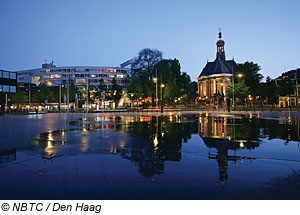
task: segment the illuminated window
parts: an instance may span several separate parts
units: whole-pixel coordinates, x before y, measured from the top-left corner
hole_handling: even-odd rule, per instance
[[[116,72],[116,69],[103,69],[103,72]]]
[[[61,75],[51,75],[50,78],[61,78],[63,76]]]
[[[76,79],[76,83],[86,83],[86,80],[84,79]]]
[[[92,75],[90,76],[92,77],[96,77],[98,76],[94,74]]]
[[[109,75],[110,78],[114,78],[116,76],[114,75]]]

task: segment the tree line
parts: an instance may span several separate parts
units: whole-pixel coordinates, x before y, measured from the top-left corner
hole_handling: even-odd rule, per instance
[[[284,73],[280,76],[282,77],[277,79],[272,79],[267,75],[265,82],[262,82],[264,76],[260,73],[261,67],[257,64],[252,62],[248,62],[242,63],[237,65],[234,76],[234,91],[232,81],[230,82],[227,88],[227,94],[232,98],[234,92],[234,96],[244,102],[250,100],[251,97],[251,103],[260,102],[264,104],[277,104],[280,96],[287,96],[291,97],[291,95],[295,94],[296,88],[296,83],[295,79],[288,78]]]

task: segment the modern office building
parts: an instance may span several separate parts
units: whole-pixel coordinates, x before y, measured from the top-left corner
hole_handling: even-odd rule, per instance
[[[0,110],[1,108],[0,113],[2,113],[5,111],[5,107],[7,104],[7,98],[8,94],[12,93],[16,93],[17,79],[17,74],[14,72],[0,70]]]
[[[17,71],[18,75],[18,83],[28,83],[37,85],[44,84],[48,86],[57,86],[61,84],[65,81],[72,80],[76,86],[80,87],[78,88],[84,87],[88,84],[94,86],[99,85],[99,82],[102,78],[104,82],[108,87],[112,84],[112,80],[115,79],[117,83],[122,86],[125,86],[126,79],[130,76],[130,68],[116,67],[89,66],[68,66],[56,67],[52,61],[50,64],[46,63],[42,64],[42,68],[33,69],[27,70]]]
[[[217,48],[216,59],[212,62],[207,62],[206,66],[203,69],[201,73],[198,78],[198,86],[199,100],[207,101],[211,103],[214,102],[216,97],[221,97],[225,99],[226,97],[226,89],[229,83],[232,79],[233,74],[237,72],[237,63],[233,60],[226,60],[225,55],[225,51],[224,49],[225,43],[222,38],[222,33],[220,31],[219,35],[217,43],[216,42]]]

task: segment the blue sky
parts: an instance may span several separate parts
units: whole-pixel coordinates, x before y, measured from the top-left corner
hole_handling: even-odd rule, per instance
[[[125,61],[136,56],[140,50],[147,47],[162,50],[164,58],[175,58],[179,59],[183,71],[185,71],[195,80],[208,60],[212,62],[215,58],[217,37],[219,27],[221,28],[225,42],[225,50],[227,59],[233,58],[239,63],[247,61],[253,61],[261,66],[261,73],[265,76],[276,77],[286,70],[300,68],[300,0],[270,1],[261,0],[257,1],[219,1],[165,0],[155,1],[129,0],[123,1],[109,0],[88,0],[84,1],[68,0],[0,0],[0,69],[15,70],[39,68],[46,58],[49,62],[53,60],[57,66],[82,65],[116,66]]]

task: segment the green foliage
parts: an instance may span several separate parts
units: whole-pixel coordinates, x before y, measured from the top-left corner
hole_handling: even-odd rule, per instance
[[[282,96],[289,96],[295,93],[295,82],[288,78],[285,78],[285,79],[278,81],[280,92],[279,90],[279,95]]]
[[[232,98],[233,96],[233,91],[234,91],[234,94],[235,98],[243,98],[247,97],[247,96],[249,93],[249,87],[247,86],[246,85],[244,80],[238,80],[237,83],[234,84],[234,90],[233,89],[233,87],[232,82],[229,82],[228,86],[226,90],[227,90],[227,95]]]
[[[75,102],[75,95],[77,92],[77,95],[81,94],[81,93],[77,87],[74,83],[74,81],[73,80],[69,80],[69,101],[71,102]],[[62,83],[61,94],[61,98],[63,102],[64,99],[64,95],[68,96],[67,95],[67,81],[64,80]]]
[[[263,83],[260,88],[261,90],[260,94],[263,99],[268,99],[269,103],[271,103],[272,104],[277,102],[279,93],[279,86],[277,86],[274,80],[270,80],[272,79],[268,76],[266,79],[266,83]]]
[[[28,96],[25,92],[19,91],[16,93],[11,95],[11,102],[18,105],[18,106],[23,103],[27,103],[29,102],[28,100]]]
[[[162,60],[162,53],[156,49],[152,49],[146,48],[142,50],[139,53],[138,57],[133,61],[132,66],[132,80],[129,87],[128,88],[128,92],[138,94],[134,97],[140,97],[145,98],[150,96],[154,97],[154,93],[153,88],[155,85],[153,81],[153,79],[156,75],[155,65]]]
[[[161,59],[161,52],[155,50],[145,49],[140,52],[139,56],[133,64],[133,75],[130,83],[128,87],[128,92],[130,99],[137,100],[141,98],[151,97],[154,98],[156,91],[156,85],[152,78],[157,78],[158,90],[158,94],[160,98],[161,82],[165,86],[162,90],[164,102],[170,103],[174,103],[174,99],[181,97],[187,100],[193,100],[196,98],[197,82],[191,84],[191,80],[189,75],[185,72],[181,72],[181,67],[179,61],[176,59],[173,60],[169,59]]]
[[[187,97],[189,101],[195,101],[195,99],[196,99],[198,95],[197,94],[198,86],[197,82],[193,81],[195,82],[191,82],[188,86],[187,91]]]
[[[36,92],[33,93],[33,102],[38,103],[45,103],[45,100],[48,99],[48,102],[52,102],[56,101],[55,98],[53,91],[49,90],[51,89],[45,85],[43,85],[38,88],[37,88]]]
[[[108,100],[112,100],[116,103],[118,103],[118,102],[120,99],[122,95],[122,88],[121,86],[117,84],[116,80],[113,77],[112,84],[113,85],[111,85],[109,90],[110,94],[110,96],[108,96]]]
[[[190,76],[186,74],[188,73],[182,72],[181,71],[181,67],[179,61],[176,59],[172,60],[171,59],[167,60],[163,60],[161,61],[157,64],[158,76],[158,83],[162,82],[165,86],[163,94],[163,97],[166,103],[174,103],[175,98],[183,97],[185,101],[190,99],[195,96],[194,94],[196,93],[197,87],[197,83],[191,85],[191,81]],[[194,91],[195,87],[192,87],[196,84],[196,91],[195,89]]]
[[[238,64],[238,68],[239,74],[241,74],[243,75],[241,79],[242,79],[245,81],[245,85],[249,87],[249,93],[254,96],[260,95],[260,83],[263,78],[263,75],[259,73],[260,69],[261,69],[259,65],[252,62],[248,62],[248,61],[242,64]],[[236,77],[235,80],[239,79],[240,78]]]

